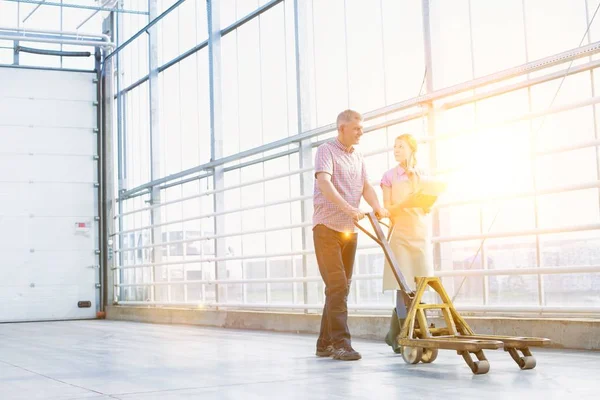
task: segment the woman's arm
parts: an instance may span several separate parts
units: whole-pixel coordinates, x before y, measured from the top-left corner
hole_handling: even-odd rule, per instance
[[[407,199],[405,202],[397,204],[393,204],[391,199],[391,195],[392,191],[390,187],[383,185],[382,186],[384,203],[384,207],[389,211],[392,216],[396,215],[400,210],[408,208],[422,208],[427,215],[431,210],[431,199],[426,196],[419,193],[416,193]]]
[[[391,195],[392,192],[391,187],[383,185],[382,185],[384,208],[386,208],[392,216],[396,215],[400,210],[404,208],[401,204],[392,204]]]

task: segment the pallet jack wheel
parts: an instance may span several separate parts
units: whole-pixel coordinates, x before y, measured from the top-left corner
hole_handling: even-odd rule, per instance
[[[522,362],[523,363],[519,363],[521,370],[525,370],[534,369],[536,365],[536,360],[534,356],[525,356],[521,358]]]
[[[480,374],[485,374],[489,372],[490,365],[488,360],[481,360],[473,363],[474,364],[474,368],[472,370],[473,373],[477,375]]]
[[[421,360],[423,352],[423,349],[420,347],[414,347],[402,346],[401,349],[401,354],[404,361],[408,364],[416,364],[420,362]]]
[[[438,349],[432,348],[423,348],[422,352],[421,361],[423,363],[431,363],[435,361],[438,355]]]

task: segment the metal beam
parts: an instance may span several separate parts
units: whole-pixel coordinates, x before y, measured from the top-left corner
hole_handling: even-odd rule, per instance
[[[95,106],[96,116],[96,126],[94,130],[96,133],[96,147],[95,152],[97,160],[95,173],[97,181],[96,187],[97,211],[97,252],[96,250],[98,270],[95,284],[96,290],[96,312],[104,311],[104,291],[106,283],[103,279],[103,272],[106,268],[105,257],[106,241],[107,237],[105,234],[105,212],[103,191],[105,190],[104,185],[104,172],[103,170],[104,156],[103,152],[104,148],[104,135],[102,89],[102,67],[101,62],[102,54],[100,49],[96,47],[94,56],[96,76],[95,83],[97,105]]]
[[[288,155],[300,151],[296,149],[289,149],[274,154],[225,168],[224,171],[226,172]],[[390,120],[383,123],[372,126],[365,129],[366,133],[383,128],[412,120],[424,116],[426,112],[419,112],[419,113],[407,115],[401,118]],[[575,144],[566,148],[561,148],[538,152],[539,156],[595,146],[600,145],[600,142],[591,141],[589,142]],[[600,102],[600,97],[556,108],[542,114],[555,113],[595,104]],[[485,129],[539,117],[538,113],[528,114],[487,126],[480,127],[477,129]],[[146,188],[136,192],[126,197],[127,192],[123,192],[123,196],[119,200],[123,200],[141,195],[148,194],[151,186],[146,184]],[[193,173],[188,170],[163,178],[164,182],[168,182]],[[470,130],[448,135],[438,136],[437,139],[447,139],[467,134],[471,131]],[[468,166],[462,166],[457,168],[439,170],[435,170],[436,174],[443,174],[453,172]],[[383,153],[391,149],[386,147],[386,148],[375,150],[364,154],[367,156]],[[201,168],[203,170],[212,171],[211,167],[217,163],[210,162],[192,169]],[[314,148],[330,139],[323,139],[319,141],[311,142],[310,146]],[[161,186],[161,189],[174,186],[188,181],[174,182]],[[418,138],[420,143],[430,142],[430,138]],[[447,206],[441,204],[437,207]],[[450,204],[455,206],[455,201]],[[196,179],[196,177],[188,179],[191,180]],[[464,201],[463,203],[469,203],[469,201]]]
[[[115,235],[121,235],[134,232],[138,232],[151,229],[156,227],[160,227],[209,218],[214,218],[223,216],[229,214],[258,209],[279,205],[311,199],[312,195],[301,196],[260,204],[238,208],[237,209],[223,210],[218,211],[175,220],[170,220],[166,222],[155,223],[137,228],[134,228],[115,233]],[[218,193],[214,193],[215,197],[223,193],[223,189],[216,192]]]
[[[93,69],[89,70],[70,68],[48,67],[31,66],[12,64],[8,64],[4,65],[0,64],[0,68],[10,68],[27,69],[32,70],[55,71],[69,72],[90,73],[94,73],[97,72]]]
[[[569,50],[515,67],[452,86],[421,96],[390,105],[382,109],[383,112],[390,111],[395,111],[437,100],[454,95],[513,78],[565,63],[569,61],[587,57],[600,52],[600,40],[589,45],[576,48]],[[370,114],[365,114],[365,118],[370,117]]]
[[[19,53],[17,50],[20,44],[19,41],[15,40],[13,43],[13,65],[19,65],[20,61]]]
[[[201,193],[183,197],[175,200],[167,201],[156,207],[179,203],[180,202],[198,198],[230,190],[238,189],[249,186],[282,178],[300,174],[307,171],[313,171],[312,167],[305,170],[294,170],[260,179],[252,180],[218,189],[209,190]],[[140,208],[117,215],[117,217],[121,217],[134,214],[140,212],[151,210],[153,206]]]
[[[88,33],[76,31],[53,30],[45,29],[21,28],[16,27],[12,27],[0,26],[0,31],[5,31],[10,33],[14,33],[16,32],[22,35],[33,34],[40,34],[49,35],[49,37],[62,37],[78,39],[83,39],[87,40],[92,39],[100,39],[106,42],[110,42],[111,38],[107,35],[100,33]]]
[[[4,1],[17,3],[28,4],[40,5],[47,6],[52,6],[64,8],[85,9],[89,10],[106,11],[111,11],[119,13],[123,13],[143,15],[148,15],[148,11],[129,10],[123,9],[113,10],[109,8],[82,5],[70,3],[62,3],[42,1],[30,0],[4,0]]]
[[[434,237],[430,240],[435,243],[448,242],[462,242],[471,240],[492,239],[514,237],[518,237],[540,235],[545,235],[559,233],[567,233],[600,230],[600,224],[590,224],[586,225],[582,225],[551,228],[539,228],[526,230],[506,232],[491,232],[480,234],[472,234],[452,236]]]
[[[152,13],[150,13],[149,22],[146,26],[141,29],[113,51],[105,57],[105,61],[111,58],[120,52],[125,47],[131,43],[144,33],[149,31],[155,25],[174,10],[181,4],[187,0],[179,0],[162,13],[154,18],[153,17]],[[108,11],[112,11],[109,8]]]
[[[470,312],[527,313],[576,314],[596,314],[600,313],[600,307],[570,306],[493,306],[489,305],[483,306],[457,304],[455,307],[458,312]],[[199,307],[203,310],[210,308],[256,309],[303,309],[322,310],[324,304],[290,304],[286,303],[272,304],[246,303],[212,303],[190,302],[157,302],[135,301],[120,301],[119,305],[166,306],[182,306],[189,307],[194,306]],[[388,313],[392,303],[388,304],[347,304],[348,310],[360,310],[383,311]]]
[[[273,0],[251,13],[247,15],[221,31],[221,37],[222,37],[240,27],[254,18],[260,15],[283,1],[284,0]],[[208,39],[185,52],[159,67],[159,72],[162,72],[167,69],[208,46]],[[145,76],[128,87],[123,90],[125,92],[133,89],[148,80],[148,76]]]
[[[438,100],[466,91],[471,90],[503,80],[512,78],[571,60],[589,56],[596,53],[600,52],[600,42],[595,42],[594,44],[575,49],[552,56],[467,82],[420,96],[364,114],[365,120],[369,120]],[[333,123],[309,131],[285,138],[217,160],[212,161],[142,185],[124,192],[121,198],[122,200],[148,188],[198,172],[203,171],[261,153],[317,136],[334,131],[337,127]],[[440,139],[454,137],[456,135],[440,135]],[[529,114],[528,119],[534,116]]]
[[[296,153],[300,150],[293,148],[242,163],[233,165],[229,167],[224,167],[224,172],[228,172],[234,170],[264,162]],[[403,117],[393,119],[365,128],[363,132],[367,133],[426,116],[426,112],[421,111],[416,113],[407,115]],[[129,198],[135,197],[149,193],[149,186],[124,198],[128,192],[123,192],[123,196],[119,200],[125,200]],[[180,173],[174,174],[162,179],[166,182],[194,173],[187,170]],[[206,171],[211,171],[215,163],[210,162],[194,168],[201,168],[195,172]],[[196,177],[168,184],[161,184],[161,189],[170,187],[196,179]],[[311,148],[317,147],[330,139],[323,139],[318,141],[308,141]],[[365,153],[365,155],[374,155],[369,153]],[[422,141],[427,142],[427,137]],[[304,142],[301,139],[300,143]]]
[[[272,0],[271,2],[267,3],[229,26],[221,30],[221,36],[224,36],[245,24],[246,23],[277,5],[283,2],[283,0]]]
[[[124,189],[126,178],[126,144],[125,140],[126,134],[126,126],[125,111],[126,97],[124,94],[117,96],[116,107],[117,121],[116,119],[117,129],[117,152],[116,156],[117,160],[117,193],[120,194]],[[120,53],[114,61],[107,61],[102,64],[114,64],[114,78],[116,82],[116,93],[121,94],[121,76],[122,56]],[[118,47],[122,41],[123,33],[123,14],[119,13],[114,15],[116,20],[114,26],[116,32],[112,32],[112,37]],[[124,275],[123,271],[119,271],[119,273],[114,275],[113,281],[124,282]],[[116,301],[122,298],[123,291],[119,289],[113,293],[113,299]],[[123,213],[124,207],[123,202],[117,201],[117,211],[119,215]],[[124,229],[124,222],[123,218],[119,218],[117,224],[117,228],[119,232]],[[120,235],[117,240],[119,249],[123,248],[124,244],[124,238]],[[123,266],[123,255],[119,253],[118,264]],[[115,230],[113,226],[110,231],[111,235]],[[121,7],[122,3],[117,3]]]
[[[431,5],[429,0],[422,0],[421,9],[422,7],[423,29],[424,55],[425,72],[426,94],[434,93],[433,76],[433,62],[431,32],[431,19],[430,17]],[[427,112],[426,121],[428,137],[434,137],[436,132],[435,127],[435,110],[433,106],[433,102],[430,102],[425,105]],[[432,170],[437,169],[437,142],[433,140],[428,142],[430,158],[429,167]],[[433,260],[434,264],[438,269],[442,267],[442,247],[436,242],[433,247]],[[434,236],[440,236],[440,215],[437,209],[434,209],[432,215],[432,232]]]
[[[115,191],[114,171],[115,167],[113,142],[114,138],[114,107],[113,94],[115,87],[114,60],[102,64],[102,73],[101,80],[98,84],[102,89],[101,103],[102,107],[102,131],[103,135],[102,152],[103,156],[100,160],[103,170],[103,179],[101,183],[103,204],[103,217],[101,221],[103,227],[105,247],[102,249],[103,261],[102,265],[103,299],[101,306],[101,312],[106,305],[112,304],[115,298],[114,273],[111,268],[120,263],[115,259],[114,246],[115,239],[111,236],[115,229],[114,216],[117,205]],[[103,22],[103,31],[113,34],[114,20],[118,15],[110,13]]]
[[[41,3],[36,6],[22,21],[22,23],[24,23],[46,2],[46,0],[42,0]]]
[[[485,197],[474,198],[470,199],[446,202],[442,202],[436,205],[436,208],[456,207],[475,204],[489,203],[528,197],[549,195],[589,189],[593,189],[600,188],[600,180],[595,181],[571,185],[553,187],[545,189],[539,189],[535,191],[515,192],[500,195]]]
[[[524,121],[528,121],[551,114],[557,114],[563,112],[585,107],[600,103],[600,96],[589,98],[572,103],[555,107],[541,111],[524,113],[518,116],[497,122],[486,124],[477,125],[473,128],[458,130],[437,135],[435,140],[449,140],[474,135],[478,131],[488,129],[496,128]]]
[[[207,47],[209,42],[207,40],[193,47],[189,50],[185,52],[164,64],[159,67],[159,72],[162,72],[167,69],[183,60],[188,57],[194,54],[198,51]]]
[[[125,94],[139,86],[148,81],[149,77],[147,74],[146,76],[145,76],[124,89],[119,91],[115,96],[115,98],[119,97]]]
[[[488,276],[512,276],[535,275],[541,274],[545,275],[566,274],[583,274],[600,273],[600,266],[596,265],[590,266],[567,266],[553,267],[531,268],[509,268],[484,270],[480,269],[462,270],[436,271],[436,277],[454,277],[469,276],[473,277]],[[288,283],[311,282],[322,282],[322,276],[308,276],[306,277],[272,278],[223,279],[223,280],[202,279],[198,280],[185,280],[174,282],[140,283],[124,284],[114,285],[120,287],[144,287],[156,285],[158,286],[167,284],[172,285],[203,284],[242,284],[265,283]],[[352,280],[378,280],[382,278],[383,274],[358,274],[352,276]]]
[[[221,41],[220,18],[220,0],[207,0],[208,36],[209,34],[208,46],[210,113],[210,131],[211,161],[221,159],[223,155],[223,125],[222,102],[221,67]],[[213,195],[213,204],[215,212],[214,219],[214,231],[216,235],[223,234],[225,230],[225,205],[224,186],[224,164],[216,164],[213,170],[213,188],[220,191]],[[226,241],[222,238],[216,238],[214,242],[215,254],[216,258],[223,257],[226,253]],[[215,261],[215,275],[217,279],[227,275],[226,263]],[[226,286],[216,285],[215,290],[217,303],[220,299],[226,300]]]
[[[105,0],[101,7],[107,7],[111,9],[111,12],[114,11],[117,6],[116,5],[117,0]],[[85,19],[78,25],[77,25],[76,29],[79,29],[86,23],[101,11],[99,10],[95,10],[92,14]],[[112,2],[111,6],[108,4]]]
[[[114,47],[113,43],[107,42],[100,40],[89,39],[83,40],[69,37],[39,34],[24,34],[15,32],[15,33],[0,31],[0,40],[4,40],[24,42],[36,42],[73,45],[91,47],[99,46],[102,47]]]
[[[149,24],[148,32],[149,36],[148,45],[149,67],[149,104],[150,124],[149,128],[150,142],[150,165],[151,179],[154,180],[161,176],[160,122],[159,120],[160,108],[159,102],[160,96],[159,91],[158,68],[158,43],[159,39],[158,34],[158,28],[153,24]],[[162,243],[162,230],[160,226],[161,218],[161,207],[153,208],[151,213],[152,237],[152,243]],[[157,0],[148,0],[148,6],[150,14],[149,21],[157,20],[158,7]],[[159,188],[156,186],[151,188],[151,205],[161,204],[161,193]],[[162,251],[154,251],[152,255],[153,264],[160,265],[162,258]],[[152,269],[152,281],[156,281],[158,275],[154,266]],[[157,294],[153,289],[151,296],[152,300],[156,299]]]
[[[219,238],[234,237],[262,233],[274,232],[284,230],[289,230],[297,228],[303,228],[312,226],[312,221],[309,222],[289,225],[273,227],[271,228],[255,229],[248,231],[243,231],[229,232],[219,235],[207,235],[200,237],[189,239],[166,241],[159,245],[153,244],[128,247],[115,251],[121,253],[131,251],[147,249],[163,246],[191,243],[212,240]]]
[[[298,0],[294,0],[294,10],[295,62],[297,106],[297,131],[301,132],[310,125],[311,118],[309,68],[310,61],[308,20],[310,3]],[[307,170],[300,174],[300,193],[302,197],[312,194],[313,170],[312,148],[310,139],[306,139],[299,142],[299,170]],[[301,201],[301,221],[307,221],[312,215],[313,206],[311,197]],[[311,227],[304,226],[302,230],[302,248],[312,250],[314,249]],[[309,259],[305,254],[302,258],[302,276],[307,277],[308,273]],[[303,303],[308,303],[309,296],[307,283],[303,282]]]
[[[183,60],[188,57],[194,54],[198,51],[208,46],[208,40],[197,45],[192,48],[164,64],[158,67],[159,74],[160,73]],[[134,89],[147,81],[148,81],[149,76],[147,75],[135,82],[121,91],[119,94],[126,93]],[[119,95],[117,94],[115,98]]]
[[[448,207],[453,207],[484,203],[528,197],[549,195],[583,190],[600,188],[600,180],[579,184],[553,187],[546,189],[539,189],[535,191],[519,192],[489,197],[485,197],[465,200],[442,203],[436,206],[437,208]],[[184,197],[166,202],[159,205],[142,208],[130,211],[117,215],[117,217],[121,217],[137,213],[149,211],[157,207],[163,207],[167,205],[180,203],[189,200],[243,187],[255,185],[255,184],[312,171],[313,167],[302,170],[297,170],[257,180],[253,180],[216,190],[210,190],[202,193]],[[246,208],[224,211],[223,214],[235,213],[248,210],[282,204],[290,203],[296,201],[302,201],[311,197],[307,195],[278,201],[273,203],[265,203],[256,205]],[[211,213],[189,218],[184,220],[178,220],[163,224],[179,223],[204,218],[212,217],[215,213]],[[151,226],[143,227],[123,232],[116,232],[116,234],[132,232],[151,228]]]
[[[467,98],[457,100],[444,103],[440,108],[442,110],[446,110],[486,99],[522,89],[557,79],[587,71],[600,67],[600,61],[593,61],[576,66],[569,69],[565,69],[538,77],[529,79],[510,85],[504,86],[500,88],[476,94]]]

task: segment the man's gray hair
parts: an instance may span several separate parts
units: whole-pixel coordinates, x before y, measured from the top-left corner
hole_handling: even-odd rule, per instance
[[[339,114],[337,118],[337,126],[338,130],[341,126],[341,125],[346,124],[353,121],[353,120],[357,120],[362,121],[363,119],[362,115],[358,112],[350,109],[347,109]]]

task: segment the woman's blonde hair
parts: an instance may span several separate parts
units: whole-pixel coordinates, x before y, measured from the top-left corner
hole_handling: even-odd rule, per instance
[[[405,170],[414,192],[416,185],[420,180],[420,176],[417,170],[415,169],[417,164],[416,153],[418,149],[418,144],[416,140],[413,135],[409,134],[403,134],[397,137],[396,137],[395,141],[404,140],[402,141],[406,142],[411,150],[410,158],[406,160],[400,164]]]
[[[406,142],[411,150],[411,154],[410,159],[408,159],[403,163],[402,167],[407,170],[416,168],[417,161],[416,157],[416,153],[418,149],[418,144],[415,138],[410,134],[403,134],[397,137],[396,137],[395,141],[402,140]]]

